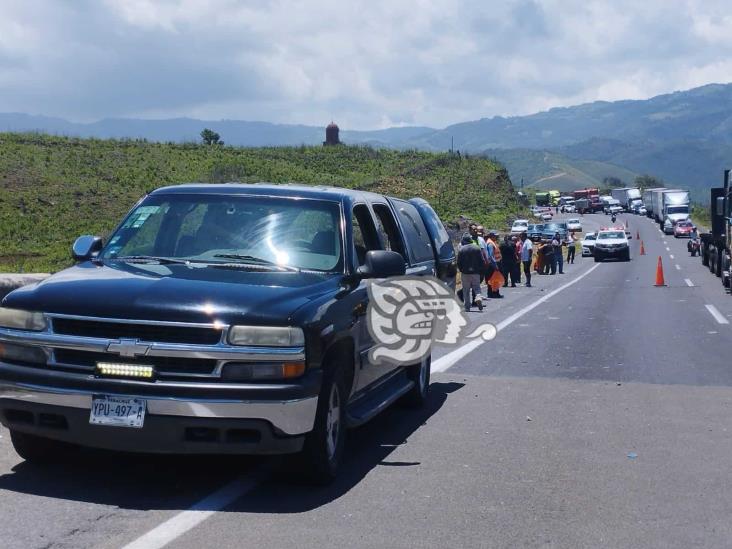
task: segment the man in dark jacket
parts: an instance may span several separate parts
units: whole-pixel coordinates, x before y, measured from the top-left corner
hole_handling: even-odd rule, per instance
[[[483,253],[479,246],[473,242],[470,234],[465,233],[462,238],[460,247],[458,251],[457,260],[458,268],[461,274],[462,286],[462,295],[465,311],[469,313],[471,306],[471,289],[475,292],[475,300],[480,312],[483,308],[482,297],[480,286],[480,276],[485,264]]]
[[[516,288],[516,275],[515,271],[516,265],[516,246],[510,236],[506,235],[503,242],[500,247],[501,257],[502,257],[501,270],[505,280],[504,287],[508,287],[509,276],[511,279],[511,286]]]

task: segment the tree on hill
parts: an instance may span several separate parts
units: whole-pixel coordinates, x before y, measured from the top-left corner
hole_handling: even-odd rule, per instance
[[[609,177],[605,177],[603,180],[603,185],[607,187],[622,187],[626,184],[619,178],[610,176]]]
[[[635,185],[640,188],[646,188],[663,187],[664,183],[662,179],[648,174],[643,174],[635,178]]]
[[[206,128],[200,134],[204,144],[207,145],[222,145],[225,143],[220,139],[220,135],[216,132],[210,129]]]

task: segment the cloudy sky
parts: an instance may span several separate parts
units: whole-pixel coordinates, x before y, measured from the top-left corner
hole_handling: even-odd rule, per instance
[[[0,112],[22,112],[89,121],[105,117],[163,118],[181,116],[211,119],[236,119],[321,125],[333,119],[346,129],[367,129],[398,125],[428,125],[434,127],[496,115],[515,115],[601,99],[642,98],[712,82],[732,82],[732,3],[728,0],[479,0],[448,1],[366,0],[241,1],[225,0],[0,0]]]

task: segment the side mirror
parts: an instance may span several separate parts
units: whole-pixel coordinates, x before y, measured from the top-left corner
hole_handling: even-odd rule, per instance
[[[403,276],[406,272],[405,261],[402,255],[396,252],[379,250],[367,251],[365,258],[365,264],[357,269],[357,273],[360,278],[385,278],[393,276]]]
[[[84,235],[77,238],[72,247],[72,255],[74,260],[78,262],[91,259],[97,256],[101,250],[103,246],[102,238],[97,236],[88,235]]]

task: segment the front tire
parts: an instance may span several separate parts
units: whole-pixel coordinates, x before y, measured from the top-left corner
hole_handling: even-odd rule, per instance
[[[44,464],[57,463],[67,457],[74,450],[78,448],[73,445],[67,443],[21,432],[11,429],[10,433],[11,441],[17,454],[27,462],[37,464]]]
[[[407,377],[414,382],[414,387],[402,397],[402,401],[407,407],[414,408],[421,408],[426,402],[429,395],[429,389],[431,370],[431,354],[418,364],[407,367]]]
[[[322,389],[318,401],[314,429],[307,435],[301,456],[304,462],[307,476],[313,483],[322,485],[330,483],[335,479],[345,447],[346,423],[346,408],[348,393],[344,368],[336,366],[325,373]]]

